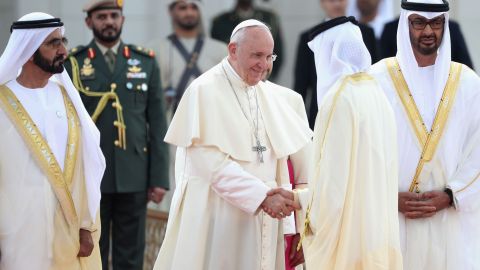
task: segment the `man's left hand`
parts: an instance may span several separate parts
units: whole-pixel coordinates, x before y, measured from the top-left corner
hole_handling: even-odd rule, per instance
[[[290,265],[290,267],[295,267],[305,262],[303,251],[303,248],[301,248],[297,252],[297,247],[300,240],[301,239],[300,234],[296,233],[298,234],[294,235],[292,241],[289,253]]]
[[[156,203],[160,203],[163,199],[163,198],[167,191],[164,189],[160,187],[152,187],[148,189],[148,200]]]
[[[451,206],[451,203],[450,198],[446,192],[442,191],[430,191],[421,194],[421,200],[423,200],[429,202],[434,206],[435,206],[437,212],[447,208]]]
[[[446,192],[442,191],[431,191],[420,194],[419,201],[410,201],[406,202],[407,205],[411,207],[415,207],[428,206],[435,207],[435,212],[438,212],[449,207],[450,207],[450,198]],[[413,216],[409,218],[422,218],[420,217]]]
[[[90,256],[93,250],[94,246],[93,239],[90,231],[82,229],[80,229],[79,234],[80,249],[79,250],[78,257],[86,257]]]

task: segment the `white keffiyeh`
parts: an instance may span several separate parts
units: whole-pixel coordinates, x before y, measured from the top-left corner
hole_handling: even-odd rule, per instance
[[[65,69],[62,73],[53,75],[51,79],[64,86],[68,95],[74,106],[78,115],[80,123],[82,138],[83,165],[87,191],[89,212],[93,220],[95,220],[101,198],[100,185],[105,168],[105,160],[99,145],[100,141],[100,133],[85,108],[78,93]],[[55,27],[28,29],[14,29],[9,40],[4,52],[0,58],[0,86],[16,78],[22,67],[41,45],[50,34],[58,28],[64,33],[64,27]],[[38,12],[34,12],[21,17],[18,21],[28,21],[50,19],[55,18],[49,14]]]

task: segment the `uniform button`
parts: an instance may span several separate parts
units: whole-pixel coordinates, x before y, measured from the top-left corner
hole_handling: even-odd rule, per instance
[[[113,108],[117,108],[117,103],[115,102],[113,102],[112,105]]]
[[[87,86],[86,88],[85,86],[85,90],[89,91],[90,89],[91,88]]]
[[[111,90],[115,90],[117,86],[116,83],[111,83],[110,88],[111,86]]]
[[[147,147],[144,147],[143,150],[145,152],[147,152]]]
[[[121,143],[117,140],[115,140],[114,143],[114,145],[118,147],[120,144]]]

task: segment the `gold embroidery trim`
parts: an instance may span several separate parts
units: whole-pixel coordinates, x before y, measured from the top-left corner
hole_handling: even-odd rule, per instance
[[[72,184],[74,172],[78,154],[79,143],[80,139],[80,122],[76,113],[76,111],[72,103],[68,97],[64,88],[60,86],[63,96],[67,114],[68,128],[68,135],[66,152],[64,164],[64,177],[68,186]]]
[[[114,125],[117,129],[118,135],[118,147],[126,151],[126,127],[123,115],[123,108],[120,103],[120,99],[115,91],[116,87],[116,84],[111,84],[111,90],[107,92],[101,92],[91,91],[84,87],[80,78],[80,71],[78,62],[75,57],[71,56],[70,55],[69,59],[72,66],[72,81],[77,90],[85,95],[89,97],[99,97],[100,99],[94,112],[91,117],[94,122],[96,122],[98,118],[105,108],[109,100],[114,100],[112,106],[116,109],[117,117],[117,121],[114,122]]]
[[[480,176],[480,173],[478,173],[475,178],[471,181],[464,187],[455,192],[455,193],[459,193],[465,190],[478,180]]]
[[[409,192],[420,192],[419,187],[419,177],[425,163],[430,161],[433,157],[442,135],[448,119],[449,114],[454,103],[461,73],[462,65],[452,62],[450,67],[449,76],[439,104],[430,133],[428,132],[411,93],[400,69],[397,59],[393,57],[386,60],[387,67],[398,95],[408,116],[411,125],[414,130],[422,150],[421,156],[416,169],[415,174],[409,188]]]
[[[364,72],[360,72],[348,76],[352,83],[353,82],[369,81],[373,80],[373,77],[370,75]]]
[[[354,78],[353,76],[346,76],[343,80],[340,86],[333,99],[332,106],[329,113],[326,126],[325,131],[322,137],[322,142],[320,152],[320,161],[323,155],[323,150],[325,146],[326,138],[331,122],[337,103],[339,95],[343,92],[348,82],[357,81],[359,77]],[[306,215],[304,223],[304,229],[301,235],[300,240],[297,246],[297,252],[301,249],[303,241],[307,235],[312,233],[310,225],[310,213],[314,198],[315,192],[313,188],[310,202],[308,206],[306,211]]]
[[[0,85],[0,100],[4,105],[5,110],[7,114],[17,130],[24,140],[40,167],[45,173],[58,200],[67,221],[70,226],[76,226],[78,222],[77,215],[72,196],[70,192],[69,185],[72,181],[76,158],[78,150],[79,132],[79,122],[74,108],[66,95],[65,90],[61,87],[62,93],[66,107],[68,123],[68,142],[67,151],[65,157],[65,175],[62,171],[58,163],[47,142],[45,141],[37,127],[25,109],[10,89],[4,85]]]
[[[427,129],[422,120],[420,113],[410,92],[407,84],[399,67],[397,60],[393,57],[386,60],[387,65],[390,76],[392,79],[394,86],[401,101],[406,111],[407,115],[414,130],[421,147],[423,147],[427,141],[428,133]]]

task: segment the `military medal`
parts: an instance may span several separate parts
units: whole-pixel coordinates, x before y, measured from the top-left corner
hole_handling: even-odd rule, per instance
[[[88,77],[89,79],[93,78],[95,71],[91,63],[91,59],[89,58],[85,58],[84,61],[83,65],[80,71],[81,76],[84,77]],[[84,79],[86,78],[81,78]]]
[[[129,60],[128,58],[127,64],[129,65],[127,74],[126,75],[127,79],[145,79],[148,77],[147,76],[146,72],[142,72],[142,68],[138,66],[141,62],[140,60],[132,58],[130,58]]]

